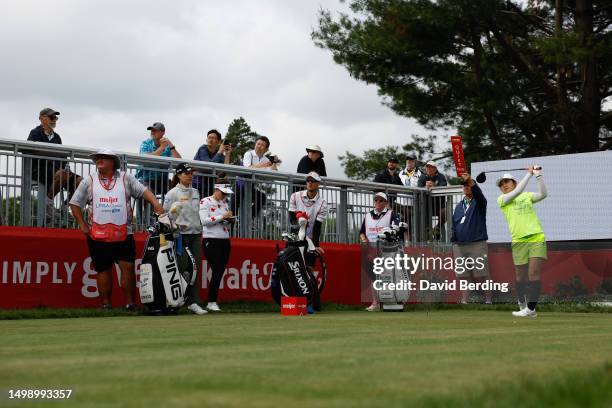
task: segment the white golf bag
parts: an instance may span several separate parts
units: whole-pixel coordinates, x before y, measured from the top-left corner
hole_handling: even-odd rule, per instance
[[[395,224],[390,227],[385,228],[378,236],[377,247],[378,256],[382,258],[390,258],[394,259],[394,266],[390,269],[384,268],[383,272],[376,276],[380,280],[383,285],[391,283],[396,284],[403,284],[404,288],[391,290],[385,288],[377,291],[377,296],[379,301],[382,306],[383,311],[404,311],[404,304],[408,299],[410,295],[408,284],[410,277],[409,271],[395,264],[396,255],[403,257],[404,253],[403,249],[404,243],[403,238],[406,227],[406,223],[401,223],[398,225]]]
[[[184,304],[186,291],[189,286],[194,284],[197,271],[194,258],[187,247],[183,248],[191,261],[185,271],[180,269],[175,247],[175,242],[170,222],[166,224],[161,220],[148,229],[149,235],[145,245],[139,276],[140,299],[142,304],[146,306],[151,313],[159,314],[174,313]]]

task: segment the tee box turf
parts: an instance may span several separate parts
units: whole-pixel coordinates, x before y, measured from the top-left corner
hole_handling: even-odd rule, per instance
[[[290,316],[298,316],[307,315],[307,299],[304,297],[281,297],[281,315]]]

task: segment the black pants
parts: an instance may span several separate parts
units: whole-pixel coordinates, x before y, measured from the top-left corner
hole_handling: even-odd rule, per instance
[[[212,277],[209,288],[208,295],[208,302],[216,302],[221,281],[230,256],[230,239],[210,238],[205,238],[203,241],[204,253],[212,270]],[[203,279],[205,279],[205,271],[203,271]]]

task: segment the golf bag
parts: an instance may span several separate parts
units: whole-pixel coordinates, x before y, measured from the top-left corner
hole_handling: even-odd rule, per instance
[[[410,273],[405,269],[395,265],[390,269],[384,268],[383,272],[376,277],[384,284],[392,283],[397,284],[404,284],[406,288],[390,290],[386,289],[377,291],[378,299],[384,311],[404,311],[404,303],[408,300],[410,293],[408,289],[408,283],[410,279]],[[385,228],[381,233],[377,242],[377,248],[378,256],[382,258],[390,258],[395,259],[396,255],[403,257],[404,253],[403,248],[403,237],[406,226],[405,222],[398,225],[392,225],[391,228]]]
[[[194,257],[187,247],[183,248],[190,260],[185,271],[180,269],[175,247],[176,241],[172,231],[172,227],[157,220],[154,226],[148,228],[149,235],[145,244],[144,252],[139,270],[140,298],[142,304],[153,314],[166,314],[176,312],[184,303],[187,288],[195,283],[197,268]]]
[[[317,311],[321,310],[320,296],[325,286],[327,272],[325,262],[319,253],[315,251],[314,245],[310,239],[305,236],[305,224],[300,226],[300,232],[297,237],[293,234],[282,234],[286,242],[285,248],[281,250],[277,244],[277,257],[273,266],[271,281],[271,294],[276,303],[280,305],[282,296],[301,297],[306,297],[308,306]],[[307,266],[306,258],[314,258],[315,264],[319,263],[321,270],[319,276],[315,276],[312,268]]]

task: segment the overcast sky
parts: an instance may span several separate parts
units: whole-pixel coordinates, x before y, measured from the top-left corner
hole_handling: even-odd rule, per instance
[[[215,1],[58,0],[51,2],[20,0],[5,3],[0,16],[0,109],[3,125],[2,138],[25,139],[32,128],[38,124],[38,112],[47,105],[61,112],[57,128],[65,144],[136,152],[142,140],[148,137],[147,126],[157,121],[165,123],[168,135],[184,157],[191,160],[209,128],[217,128],[224,134],[233,118],[243,116],[255,131],[270,137],[272,151],[283,158],[282,170],[294,171],[306,145],[316,143],[324,149],[329,176],[344,177],[336,156],[348,150],[357,153],[386,144],[403,145],[413,133],[428,133],[412,120],[398,116],[382,105],[374,87],[352,79],[344,68],[334,63],[329,52],[315,47],[310,37],[319,9],[341,10],[347,7],[338,1],[305,0]]]

